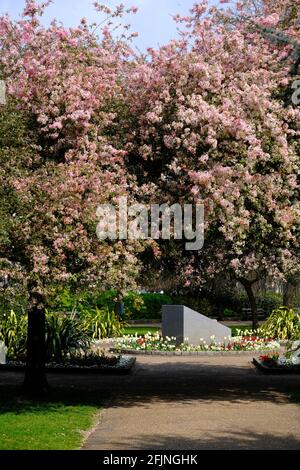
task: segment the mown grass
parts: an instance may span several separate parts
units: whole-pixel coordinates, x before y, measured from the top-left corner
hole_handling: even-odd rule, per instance
[[[231,325],[232,335],[233,336],[237,336],[239,331],[243,331],[243,332],[247,330],[251,330],[252,328],[251,326],[247,325],[233,325],[232,327]]]
[[[160,328],[154,327],[137,327],[131,326],[133,327],[125,327],[123,331],[123,334],[126,335],[134,335],[136,334],[140,336],[147,335],[145,334],[150,333],[154,334],[161,331]]]
[[[138,336],[142,336],[148,334],[146,333],[151,333],[153,334],[161,331],[159,328],[155,327],[136,327],[132,326],[130,327],[125,327],[123,331],[124,336],[125,335],[133,335],[137,334]],[[238,330],[242,331],[249,330],[252,328],[248,325],[234,325],[231,327],[232,331],[232,336],[237,336]]]
[[[71,450],[80,448],[84,438],[84,434],[93,424],[100,409],[106,399],[97,392],[85,390],[81,391],[71,388],[66,388],[51,390],[46,401],[33,402],[22,397],[21,389],[2,386],[0,390],[0,450]]]

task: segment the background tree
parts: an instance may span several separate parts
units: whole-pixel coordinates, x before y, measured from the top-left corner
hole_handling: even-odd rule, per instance
[[[281,64],[288,64],[290,69],[287,78],[288,85],[284,87],[280,87],[278,91],[278,95],[287,105],[291,105],[291,99],[294,91],[293,82],[300,77],[300,28],[299,11],[300,5],[299,1],[283,0],[285,1],[253,0],[244,0],[238,3],[238,8],[234,10],[230,7],[225,15],[221,15],[225,24],[236,24],[240,22],[245,23],[250,31],[257,32],[268,41],[270,45],[273,45],[281,51],[280,60]],[[287,275],[283,285],[283,304],[292,308],[298,282],[298,278],[294,272],[291,276]],[[299,154],[299,142],[297,150]]]
[[[159,202],[204,203],[206,216],[206,237],[204,249],[200,253],[186,252],[180,242],[175,248],[168,243],[160,245],[165,264],[171,264],[173,278],[186,287],[203,285],[208,279],[222,273],[228,274],[241,283],[247,292],[253,315],[253,326],[257,327],[257,310],[253,287],[256,281],[267,276],[281,278],[298,270],[299,208],[299,161],[297,149],[299,133],[299,110],[285,104],[278,96],[278,90],[287,85],[288,64],[280,61],[282,52],[256,31],[250,30],[246,22],[236,23],[234,29],[220,20],[220,11],[214,7],[208,12],[206,2],[196,4],[189,17],[176,19],[187,26],[179,41],[174,41],[157,51],[149,50],[151,60],[140,64],[131,81],[131,110],[135,127],[128,165],[135,170],[140,183],[140,190],[154,194]]]

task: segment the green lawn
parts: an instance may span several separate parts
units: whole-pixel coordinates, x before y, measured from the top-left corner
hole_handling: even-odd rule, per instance
[[[140,336],[142,336],[150,332],[151,333],[155,333],[160,331],[160,329],[156,327],[136,327],[133,326],[129,327],[125,327],[123,331],[124,331],[124,335],[133,335],[137,334]],[[231,327],[232,331],[232,335],[235,336],[237,335],[237,330],[241,330],[243,331],[251,329],[251,327],[247,325],[234,325]]]
[[[153,334],[157,332],[160,332],[160,329],[156,327],[137,327],[131,326],[133,327],[125,327],[123,331],[124,331],[123,335],[135,335],[136,333],[140,336],[146,335],[147,333],[151,333]]]
[[[7,387],[0,387],[0,450],[70,450],[80,448],[84,436],[84,432],[91,428],[104,401],[103,396],[99,398],[99,393],[86,390],[80,392],[72,388],[64,389],[57,389],[50,392],[47,401],[35,403],[22,398],[20,391]]]
[[[237,331],[240,330],[240,331],[251,330],[252,328],[251,326],[247,325],[232,325],[231,328],[232,332],[232,336],[237,336]]]

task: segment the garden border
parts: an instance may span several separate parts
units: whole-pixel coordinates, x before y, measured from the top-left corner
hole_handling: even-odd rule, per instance
[[[269,375],[287,375],[300,374],[300,367],[296,368],[290,367],[269,367],[263,364],[259,359],[253,358],[252,363],[258,370],[264,374]]]
[[[140,350],[124,349],[118,350],[114,348],[110,348],[110,352],[129,355],[140,356],[150,355],[155,356],[198,356],[202,357],[239,356],[255,356],[260,355],[264,353],[277,352],[281,349],[265,349],[259,350],[237,351],[178,351],[174,351],[144,350]]]
[[[61,366],[55,367],[46,367],[46,374],[50,373],[53,374],[86,374],[119,375],[126,374],[130,373],[135,365],[136,361],[136,357],[128,357],[127,363],[118,367],[118,365],[114,366],[104,366],[96,367],[98,366],[87,367],[65,367]],[[25,364],[15,365],[7,363],[9,364],[0,364],[0,372],[23,372],[27,369]]]

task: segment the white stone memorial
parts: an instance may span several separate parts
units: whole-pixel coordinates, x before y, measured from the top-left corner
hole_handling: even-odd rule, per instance
[[[296,366],[300,365],[300,340],[296,341],[294,341],[291,347],[291,361],[294,366]]]
[[[212,337],[214,337],[214,342],[229,342],[231,335],[231,329],[218,322],[217,320],[211,319],[189,308],[182,305],[163,305],[162,324],[162,337],[176,337],[176,343],[180,344],[184,342],[190,345],[200,345],[200,338],[210,344],[212,341]],[[227,341],[223,339],[227,337]]]
[[[6,359],[5,346],[4,342],[1,342],[0,340],[0,364],[4,364],[6,363]]]
[[[0,105],[4,106],[5,104],[6,106],[6,85],[4,81],[2,80],[0,80]]]

